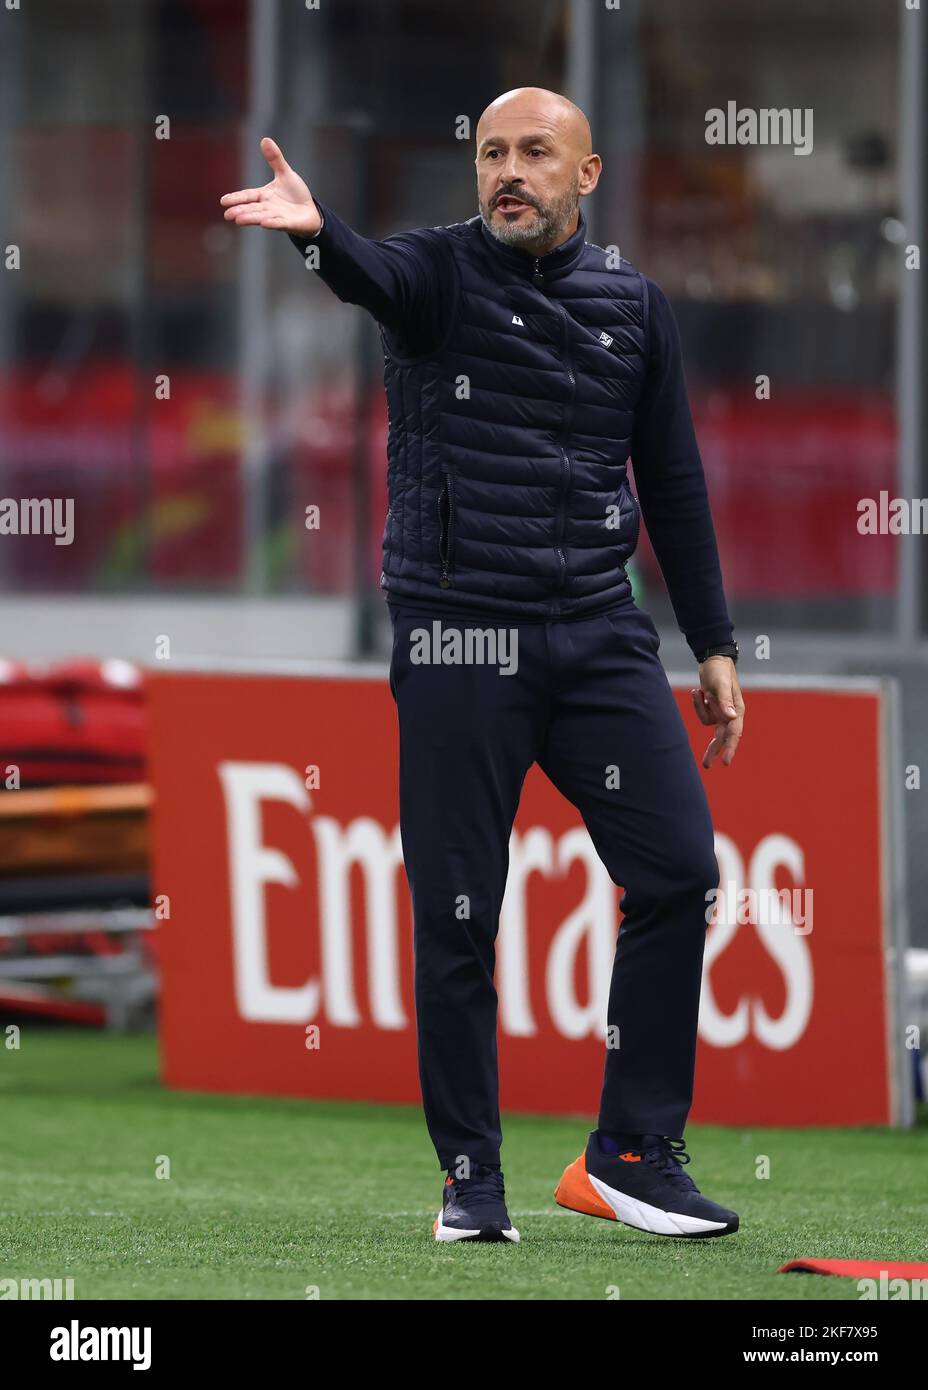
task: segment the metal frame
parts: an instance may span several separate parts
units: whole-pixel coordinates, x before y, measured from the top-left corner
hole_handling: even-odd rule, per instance
[[[267,306],[271,237],[255,234],[256,229],[246,229],[240,243],[240,273],[238,279],[238,306],[239,400],[245,427],[240,459],[240,477],[244,502],[242,532],[244,573],[242,588],[246,593],[263,595],[267,591],[266,556],[268,443],[263,430],[265,387],[271,352]],[[245,187],[267,181],[268,173],[257,143],[267,133],[276,108],[278,76],[279,0],[251,0],[248,25],[248,54],[250,106],[242,128],[241,167]]]
[[[883,681],[880,708],[880,794],[881,806],[882,912],[886,991],[887,1051],[890,1090],[894,1123],[903,1127],[912,1127],[915,1119],[915,1100],[907,1050],[903,1043],[902,1031],[908,1004],[905,965],[909,936],[906,874],[901,697],[898,681],[892,679]]]
[[[899,167],[900,213],[907,243],[918,243],[927,262],[926,221],[928,141],[925,126],[928,121],[928,58],[928,18],[922,10],[908,10],[898,5],[900,29],[899,43],[900,81],[899,131],[900,139]],[[910,499],[919,496],[928,485],[928,466],[925,462],[926,432],[924,385],[928,363],[924,342],[927,263],[918,271],[906,271],[900,249],[897,331],[896,396],[899,431],[898,448],[898,483],[901,495]],[[905,649],[924,641],[928,601],[923,540],[910,536],[900,538],[899,595],[896,632]]]

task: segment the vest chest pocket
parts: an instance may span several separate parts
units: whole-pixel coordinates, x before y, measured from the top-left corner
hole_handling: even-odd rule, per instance
[[[442,469],[442,483],[438,499],[439,535],[440,587],[446,588],[451,586],[452,580],[454,545],[454,523],[455,519],[454,498],[454,476],[451,471]]]

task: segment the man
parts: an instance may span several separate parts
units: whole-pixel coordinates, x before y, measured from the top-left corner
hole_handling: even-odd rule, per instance
[[[261,142],[274,179],[221,198],[230,222],[284,230],[340,299],[365,307],[381,325],[389,409],[388,500],[382,581],[394,626],[390,682],[399,717],[401,838],[414,909],[415,986],[420,1077],[427,1124],[446,1178],[435,1239],[519,1240],[507,1214],[501,1166],[496,1042],[495,941],[508,868],[508,843],[524,777],[534,761],[577,807],[614,882],[625,889],[608,1009],[608,1043],[599,1122],[582,1155],[566,1169],[554,1196],[565,1207],[669,1236],[704,1237],[735,1232],[739,1217],[703,1196],[686,1172],[682,1137],[692,1097],[707,899],[719,880],[707,800],[659,657],[657,628],[633,602],[625,566],[636,545],[640,514],[625,473],[630,454],[643,515],[682,630],[700,666],[695,711],[715,731],[703,763],[730,762],[740,737],[744,710],[704,478],[686,395],[676,324],[663,293],[623,259],[587,242],[580,200],[595,190],[601,167],[584,113],[556,93],[528,87],[501,95],[482,115],[475,134],[479,215],[466,222],[368,241],[315,199],[270,138]]]

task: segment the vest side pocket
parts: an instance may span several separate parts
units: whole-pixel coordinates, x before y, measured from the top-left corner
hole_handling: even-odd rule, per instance
[[[639,539],[641,522],[641,512],[640,505],[626,477],[623,481],[617,494],[620,511],[620,525],[617,538],[617,548],[623,567],[636,551]]]
[[[440,573],[439,586],[443,588],[450,587],[452,582],[454,546],[454,475],[449,469],[442,469],[442,484],[438,499],[439,531],[439,551]]]
[[[629,488],[629,494],[634,512],[634,526],[629,557],[636,551],[640,535],[641,517],[640,505],[634,493]]]

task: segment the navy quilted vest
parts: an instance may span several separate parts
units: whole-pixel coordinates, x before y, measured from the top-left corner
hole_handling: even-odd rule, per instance
[[[384,342],[388,413],[388,509],[381,585],[389,598],[525,618],[568,617],[597,612],[629,596],[625,565],[638,539],[640,511],[626,479],[634,412],[645,381],[648,307],[645,280],[626,260],[610,268],[605,250],[586,242],[583,214],[577,231],[569,240],[539,260],[495,240],[479,218],[436,230],[447,239],[455,282],[455,306],[444,343],[427,358],[403,359]]]

